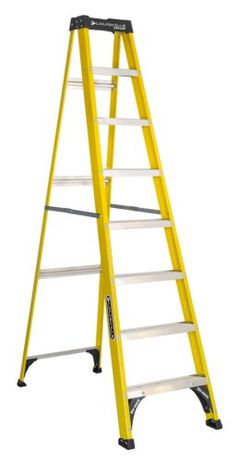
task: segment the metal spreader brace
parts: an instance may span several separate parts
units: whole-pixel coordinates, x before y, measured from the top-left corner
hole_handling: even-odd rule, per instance
[[[120,436],[119,444],[127,449],[134,449],[132,426],[135,412],[139,404],[145,397],[162,392],[189,388],[196,394],[205,412],[207,425],[217,430],[223,427],[218,417],[211,384],[190,292],[160,159],[140,66],[135,45],[131,21],[114,19],[100,19],[80,16],[71,19],[69,42],[58,118],[41,231],[26,337],[18,386],[26,386],[25,375],[29,367],[36,361],[84,352],[91,354],[94,362],[93,370],[96,374],[101,372],[101,357],[104,308],[107,314],[110,347]],[[73,276],[90,275],[99,275],[100,279],[98,306],[96,341],[95,346],[76,349],[29,356],[28,351],[39,279]],[[187,332],[195,368],[195,374],[170,379],[127,386],[122,344],[124,340],[142,339]],[[74,219],[86,217],[96,218],[99,239],[101,263],[96,265],[50,268],[40,268],[47,223],[49,212],[62,212],[75,215]],[[117,299],[117,287],[121,284],[157,282],[174,281],[177,287],[184,320],[176,323],[149,326],[133,329],[121,329]],[[136,273],[114,274],[110,232],[114,230],[144,229],[149,228],[164,229],[173,270]],[[92,176],[55,176],[54,174],[65,99],[67,87],[82,89],[84,94]],[[114,169],[113,164],[116,125],[125,126],[135,126],[142,129],[148,157],[150,169]],[[160,209],[152,209],[128,205],[111,203],[112,180],[121,177],[145,176],[152,179]],[[52,206],[50,202],[52,186],[93,186],[95,201],[95,212]],[[93,67],[90,45],[90,31],[108,31],[114,33],[112,68]],[[131,78],[139,115],[139,119],[120,118],[116,117],[118,83],[120,78]],[[107,90],[111,92],[109,117],[98,117],[96,105],[96,90]],[[70,77],[69,73],[74,37],[78,37],[82,75],[80,79]],[[150,219],[120,220],[116,221],[110,220],[110,208],[133,211],[135,214],[150,213]],[[108,125],[108,146],[106,168],[102,165],[99,125]],[[129,68],[119,68],[121,40],[123,42]],[[98,80],[93,77],[98,76],[111,76],[110,80]]]

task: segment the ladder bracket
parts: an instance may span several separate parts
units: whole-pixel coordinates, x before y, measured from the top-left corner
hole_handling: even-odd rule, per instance
[[[135,413],[140,403],[144,398],[145,396],[141,397],[132,398],[128,400],[129,406],[130,415],[131,421],[131,427],[133,426],[133,422]]]
[[[28,358],[26,362],[25,372],[25,376],[30,366],[36,361],[37,361],[38,358]]]
[[[204,385],[200,386],[192,387],[191,389],[197,396],[202,406],[205,413],[209,413],[213,411],[212,407],[209,393],[208,388],[206,385]]]
[[[110,19],[104,19],[94,18],[84,15],[73,18],[71,18],[69,30],[72,31],[78,29],[87,28],[93,30],[98,30],[114,32],[119,32],[132,33],[133,31],[132,24],[130,20]]]
[[[37,361],[38,358],[28,358],[26,361],[25,372],[24,376],[25,376],[30,366],[36,361]],[[24,387],[28,385],[23,381],[19,379],[17,382],[17,386],[20,387]]]
[[[95,349],[91,349],[85,350],[92,355],[94,362],[93,372],[96,373],[100,373],[102,372],[102,368],[100,366],[100,352],[98,348],[93,348]]]

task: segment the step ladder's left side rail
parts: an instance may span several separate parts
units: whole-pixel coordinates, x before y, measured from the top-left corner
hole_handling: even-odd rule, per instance
[[[81,66],[82,73],[85,105],[91,165],[94,189],[94,194],[96,211],[101,216],[97,221],[102,270],[104,274],[103,281],[103,286],[106,297],[107,314],[110,338],[110,347],[113,371],[114,382],[120,434],[121,438],[128,440],[132,440],[131,423],[127,393],[127,388],[124,364],[122,344],[118,337],[120,336],[120,326],[114,276],[110,236],[108,225],[108,218],[106,194],[102,171],[102,159],[98,124],[96,123],[97,115],[96,100],[92,67],[89,34],[88,28],[84,27],[78,31]]]
[[[165,232],[170,255],[172,261],[173,269],[185,273],[185,269],[174,221],[169,198],[164,176],[153,126],[151,125],[147,127],[142,127],[145,142],[149,158],[150,167],[161,171],[161,176],[153,178],[157,197],[161,211],[162,219],[169,219],[172,223],[172,227],[165,228]],[[130,33],[128,34],[122,34],[124,44],[128,62],[129,68],[135,69],[139,71],[139,76],[132,80],[135,97],[139,112],[140,118],[151,119],[151,115],[148,103],[145,89],[133,35]],[[207,418],[216,420],[218,417],[213,393],[211,385],[203,348],[199,332],[197,329],[193,334],[189,334],[189,339],[196,370],[198,374],[204,374],[209,382],[208,387],[213,409],[212,413],[207,414]],[[185,320],[190,321],[197,325],[196,317],[186,276],[181,280],[177,281],[177,286]]]
[[[32,292],[27,328],[20,373],[20,377],[18,381],[18,386],[25,386],[24,381],[26,366],[28,352],[30,339],[35,306],[38,284],[40,270],[44,244],[48,215],[48,211],[46,208],[44,211],[41,230],[38,252],[34,278]],[[70,34],[67,55],[62,88],[60,104],[53,148],[50,170],[47,189],[45,206],[49,206],[53,181],[56,162],[63,114],[66,94],[67,87],[67,83],[69,72],[72,52],[75,32],[73,30]]]

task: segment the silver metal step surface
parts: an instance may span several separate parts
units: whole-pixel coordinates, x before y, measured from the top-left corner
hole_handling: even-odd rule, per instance
[[[107,80],[94,80],[94,84],[96,89],[101,90],[112,90],[115,88],[115,84],[111,81]],[[76,89],[82,89],[83,87],[83,82],[81,78],[69,78],[67,82],[68,87]]]
[[[144,176],[155,177],[159,177],[160,175],[160,171],[156,169],[137,169],[139,168],[134,169],[130,168],[126,169],[119,169],[121,168],[116,169],[112,168],[114,169],[103,169],[103,176],[108,177],[126,177],[135,176],[140,177]]]
[[[122,118],[112,118],[98,117],[96,120],[98,124],[105,125],[118,125],[137,126],[149,126],[151,125],[151,121],[147,119],[142,119]]]
[[[43,279],[48,278],[67,277],[71,276],[86,275],[93,274],[97,274],[101,272],[101,266],[99,265],[89,265],[87,266],[83,266],[65,267],[57,268],[41,269],[39,274],[39,278]]]
[[[135,229],[152,228],[171,227],[172,225],[171,221],[169,220],[157,219],[143,219],[141,220],[127,220],[111,221],[108,225],[111,230],[130,229]]]
[[[183,273],[179,271],[167,270],[167,271],[145,272],[141,273],[137,273],[119,274],[115,275],[116,284],[118,285],[125,284],[142,283],[149,282],[161,281],[176,280],[180,280],[184,278],[184,274]]]
[[[136,77],[140,75],[140,72],[134,69],[115,68],[103,67],[92,67],[93,74],[98,75],[116,76],[129,77]]]
[[[195,387],[205,385],[207,384],[207,379],[202,375],[195,374],[169,379],[147,383],[130,386],[128,388],[127,395],[129,399],[143,396],[147,396],[159,393]]]
[[[56,186],[91,186],[93,185],[93,181],[91,176],[55,176],[53,181],[53,185]],[[106,178],[104,178],[104,182],[107,183],[108,183],[109,180]]]
[[[130,329],[126,329],[121,331],[121,335],[122,339],[128,340],[132,340],[145,338],[162,336],[171,335],[182,333],[188,333],[196,331],[197,326],[191,322],[175,322],[177,323],[172,323],[159,325],[149,326],[137,328]]]

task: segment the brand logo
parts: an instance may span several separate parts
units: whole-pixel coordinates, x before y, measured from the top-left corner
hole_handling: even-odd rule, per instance
[[[115,23],[115,24],[107,22],[102,22],[104,21],[97,22],[92,20],[91,22],[91,26],[109,27],[111,27],[115,29],[116,30],[122,30],[120,31],[126,30],[126,24],[119,24]]]
[[[137,400],[134,405],[130,411],[130,414],[133,415],[134,414],[136,409],[137,409],[138,406],[141,401],[141,399],[137,399]]]
[[[112,340],[116,337],[115,336],[113,321],[112,308],[111,299],[110,295],[107,295],[106,298],[107,313],[108,319],[109,329],[110,333],[110,337]]]
[[[209,395],[200,388],[202,387],[197,387],[198,394],[199,392],[204,398],[209,399]]]

